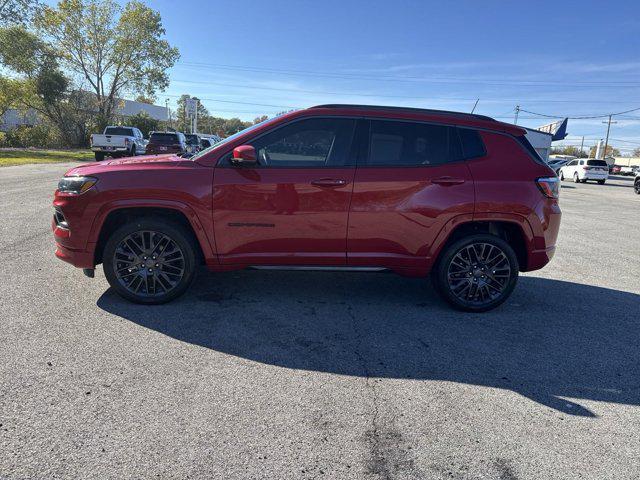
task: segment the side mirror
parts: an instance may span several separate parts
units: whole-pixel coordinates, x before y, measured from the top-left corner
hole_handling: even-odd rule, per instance
[[[257,163],[256,152],[254,147],[250,145],[242,145],[234,148],[231,160],[232,163],[238,165],[252,165]]]

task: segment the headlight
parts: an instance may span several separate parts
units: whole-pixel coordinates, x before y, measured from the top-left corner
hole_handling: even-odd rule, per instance
[[[63,193],[67,193],[80,194],[85,192],[93,186],[97,181],[97,179],[92,177],[78,176],[73,176],[69,177],[64,177],[59,181],[58,186],[58,191]]]

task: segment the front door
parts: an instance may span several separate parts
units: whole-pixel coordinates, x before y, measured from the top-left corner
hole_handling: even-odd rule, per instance
[[[215,240],[220,262],[224,264],[263,265],[346,265],[346,236],[349,206],[352,192],[355,167],[350,150],[355,121],[343,118],[312,118],[299,120],[278,128],[247,143],[256,149],[258,160],[257,166],[235,166],[229,161],[230,155],[223,157],[214,174],[213,213]]]
[[[426,267],[430,257],[430,247],[443,226],[451,219],[460,214],[474,214],[474,189],[472,177],[463,156],[459,132],[455,127],[414,122],[378,120],[371,120],[369,130],[365,135],[364,162],[358,165],[351,205],[348,235],[348,265],[353,266],[377,266],[397,269]],[[463,136],[477,135],[477,131],[464,131]]]

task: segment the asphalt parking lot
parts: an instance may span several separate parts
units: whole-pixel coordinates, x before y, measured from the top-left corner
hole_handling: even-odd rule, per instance
[[[427,281],[386,274],[250,271],[200,275],[194,288],[181,300],[159,307],[135,306],[113,295],[100,268],[93,280],[54,257],[50,227],[52,191],[68,164],[0,168],[0,193],[3,215],[0,237],[0,478],[155,478],[286,479],[290,478],[457,479],[630,479],[640,477],[640,196],[633,194],[631,178],[614,177],[606,185],[563,183],[561,194],[563,218],[556,258],[546,269],[522,276],[511,299],[496,311],[479,315],[452,312],[431,290]]]

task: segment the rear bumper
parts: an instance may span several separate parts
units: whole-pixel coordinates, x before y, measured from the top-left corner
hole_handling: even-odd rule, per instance
[[[91,147],[91,150],[95,152],[109,153],[116,152],[124,152],[128,151],[127,147],[114,147],[110,148],[95,146],[96,147]]]
[[[579,178],[581,179],[592,180],[606,180],[608,177],[608,172],[585,172],[581,174],[579,174]]]
[[[556,246],[548,247],[544,249],[536,250],[531,251],[528,260],[527,271],[537,270],[542,268],[549,263],[555,254]]]
[[[556,244],[559,231],[562,214],[557,200],[547,199],[543,199],[536,207],[535,214],[528,219],[534,235],[531,247],[528,251],[526,268],[522,268],[522,271],[531,271],[541,269],[550,262],[554,255],[556,250]]]

